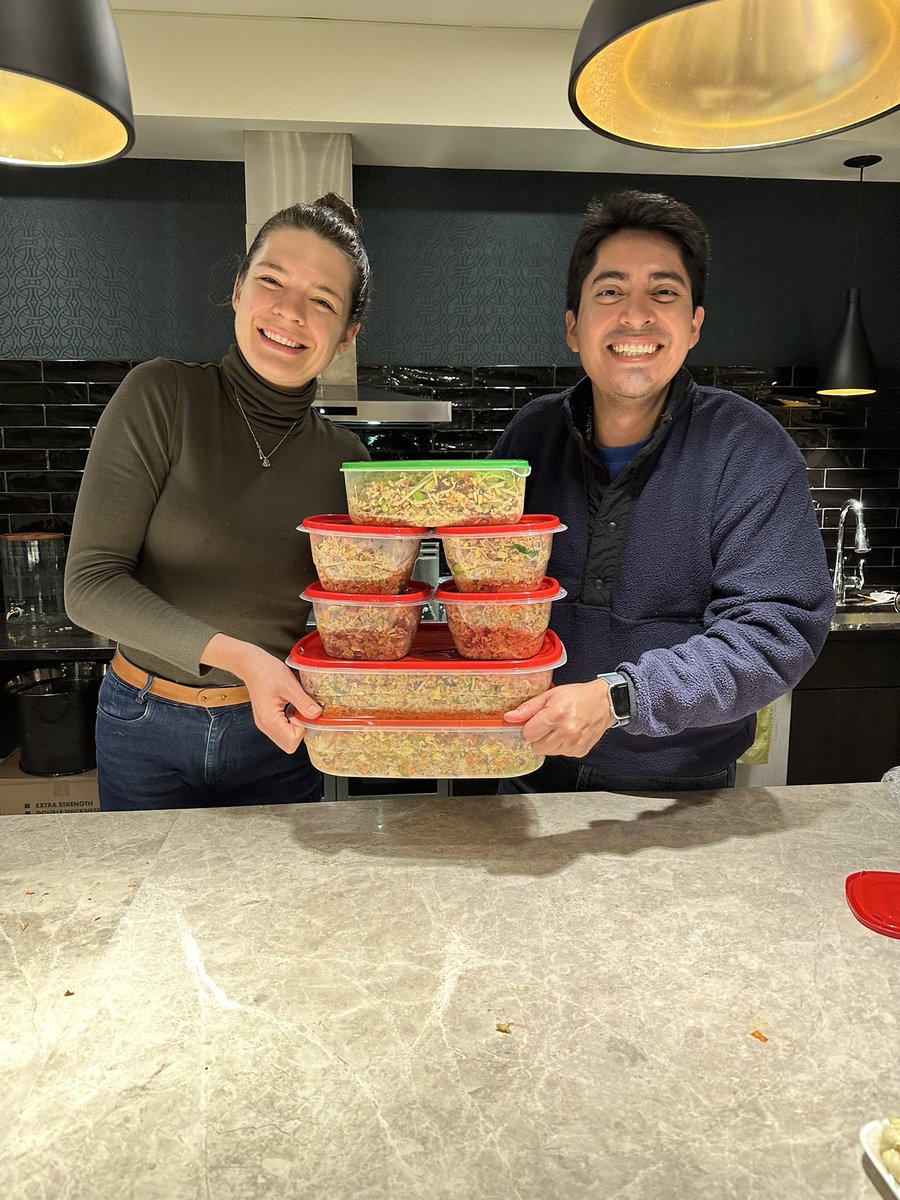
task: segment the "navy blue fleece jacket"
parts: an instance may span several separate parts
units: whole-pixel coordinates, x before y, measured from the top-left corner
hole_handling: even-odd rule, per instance
[[[553,674],[556,684],[589,681],[600,672],[623,670],[634,683],[634,713],[629,726],[608,732],[583,761],[616,777],[707,774],[723,769],[752,744],[756,710],[792,688],[812,666],[827,636],[835,603],[822,539],[815,517],[802,454],[774,418],[753,402],[729,392],[698,385],[684,373],[650,446],[628,509],[628,523],[607,603],[599,603],[588,570],[589,553],[603,555],[604,513],[589,515],[587,476],[597,465],[582,433],[592,390],[587,379],[563,393],[536,398],[517,414],[493,451],[494,457],[527,459],[533,468],[526,489],[526,512],[556,513],[569,529],[555,536],[548,572],[568,590],[567,598],[553,605],[551,623],[566,647],[569,662]],[[627,476],[620,476],[609,488],[627,485]]]

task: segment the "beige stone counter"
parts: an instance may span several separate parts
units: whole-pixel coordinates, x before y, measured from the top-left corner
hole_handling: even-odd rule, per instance
[[[598,794],[351,802],[303,807],[3,818],[0,857],[2,940],[0,967],[0,1190],[6,1200],[280,1200],[614,1200],[876,1198],[856,1138],[864,1121],[900,1109],[900,944],[857,923],[844,900],[844,877],[858,869],[899,869],[900,807],[881,784],[707,792],[674,800]]]

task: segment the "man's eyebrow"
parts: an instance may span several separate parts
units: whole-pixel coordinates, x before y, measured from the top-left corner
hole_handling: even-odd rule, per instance
[[[261,268],[276,271],[283,275],[287,274],[286,269],[278,264],[265,260],[261,260],[256,264],[257,268]],[[344,298],[343,294],[327,285],[322,283],[314,285],[319,291],[323,291],[333,296],[339,301],[343,302]]]
[[[605,270],[597,273],[591,281],[591,286],[608,279],[624,281],[630,277],[625,272],[613,270]],[[675,271],[661,271],[652,273],[649,277],[651,281],[668,280],[676,281],[683,286],[687,286],[686,281],[682,275]]]

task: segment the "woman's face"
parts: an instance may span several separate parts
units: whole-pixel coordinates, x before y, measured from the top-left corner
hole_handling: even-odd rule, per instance
[[[244,279],[236,282],[232,298],[237,346],[251,368],[275,387],[288,391],[298,390],[325,369],[336,355],[352,344],[360,325],[347,326],[354,272],[349,261],[336,246],[312,232],[283,227],[270,233],[253,259]]]

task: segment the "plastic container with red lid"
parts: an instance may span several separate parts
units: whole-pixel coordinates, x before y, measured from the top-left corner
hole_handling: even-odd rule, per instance
[[[311,719],[295,715],[294,719],[305,727],[305,742],[313,765],[323,773],[355,777],[375,776],[385,778],[499,778],[522,775],[535,770],[543,763],[544,756],[535,752],[522,735],[522,728],[497,719],[440,719],[408,721],[356,717]]]
[[[890,937],[900,938],[900,872],[862,870],[851,874],[845,881],[846,898],[853,914],[860,922],[872,930]]]
[[[521,591],[537,588],[544,576],[551,551],[553,535],[568,528],[555,516],[546,514],[530,514],[513,524],[496,525],[473,528],[462,526],[439,526],[434,531],[442,540],[445,557],[455,583],[461,592]]]
[[[368,526],[353,523],[347,514],[326,514],[307,517],[297,529],[309,534],[313,560],[322,586],[331,591],[349,594],[399,594],[408,585],[427,527],[415,526]]]
[[[544,577],[537,588],[528,591],[475,593],[461,592],[453,581],[442,584],[435,590],[435,598],[444,605],[449,630],[459,654],[468,659],[495,660],[527,659],[539,651],[549,623],[552,602],[564,598],[567,593],[554,578]]]
[[[480,661],[464,659],[455,648],[446,624],[438,622],[421,624],[407,657],[385,665],[334,659],[326,655],[318,630],[298,640],[286,661],[298,672],[302,688],[321,705],[325,717],[364,716],[385,719],[450,717],[455,718],[484,717],[498,718],[523,702],[546,691],[552,684],[552,671],[566,663],[566,653],[558,637],[551,631],[546,632],[539,654],[523,661]]]
[[[326,653],[333,658],[347,660],[390,661],[401,658],[408,653],[422,616],[424,606],[431,598],[432,586],[415,580],[398,594],[382,595],[362,595],[358,593],[338,593],[327,590],[317,582],[308,586],[301,597],[312,604],[316,626]]]

